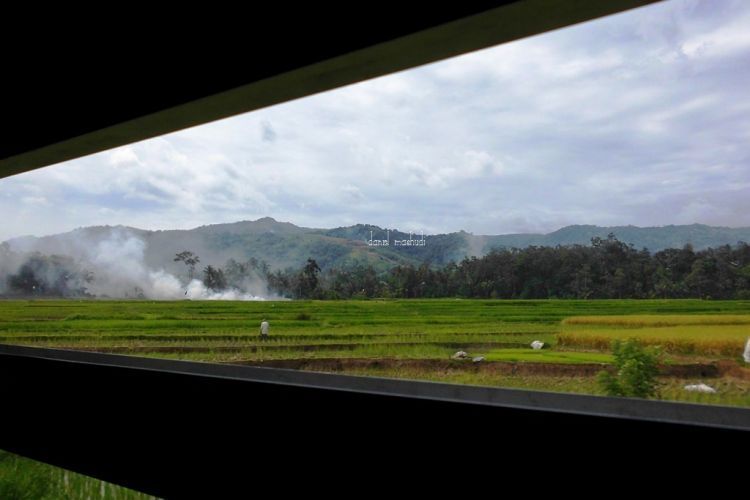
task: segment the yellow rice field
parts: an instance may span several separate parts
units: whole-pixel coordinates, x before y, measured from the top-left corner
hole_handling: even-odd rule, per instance
[[[616,327],[623,328],[666,327],[698,325],[703,326],[707,325],[712,326],[719,325],[723,326],[740,325],[746,325],[750,328],[750,314],[732,314],[712,315],[702,314],[698,315],[688,314],[681,315],[619,315],[597,316],[576,316],[567,318],[562,321],[563,326],[579,327],[594,326],[612,328]]]
[[[645,344],[661,346],[665,352],[684,354],[716,355],[736,357],[741,356],[745,343],[750,336],[750,315],[635,315],[633,316],[585,316],[566,318],[562,323],[562,330],[558,337],[558,346],[603,350],[607,350],[614,339],[638,339]]]

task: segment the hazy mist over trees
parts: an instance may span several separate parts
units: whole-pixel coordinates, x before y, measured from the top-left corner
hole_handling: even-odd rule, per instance
[[[474,235],[455,233],[429,239],[429,254],[407,253],[400,257],[398,248],[374,248],[352,238],[370,234],[372,226],[360,225],[332,230],[317,230],[310,236],[305,229],[267,219],[241,225],[226,225],[231,230],[250,228],[256,232],[238,233],[221,232],[215,227],[197,229],[195,233],[207,235],[207,239],[187,238],[188,231],[179,234],[168,255],[164,248],[150,249],[149,232],[136,232],[123,228],[93,228],[39,240],[45,249],[54,249],[56,240],[63,255],[43,252],[32,246],[24,250],[7,243],[0,244],[0,295],[7,297],[108,297],[115,298],[252,300],[266,298],[340,299],[385,297],[402,298],[458,297],[471,298],[534,299],[663,298],[750,299],[750,247],[744,242],[695,250],[691,245],[651,252],[619,240],[614,234],[592,237],[589,244],[530,245],[523,248],[507,246],[472,255],[448,259],[445,254],[456,255],[462,241]],[[242,256],[259,250],[262,255],[285,254],[284,260],[271,264],[262,258]],[[280,267],[279,262],[295,263]],[[695,232],[696,226],[685,226]]]

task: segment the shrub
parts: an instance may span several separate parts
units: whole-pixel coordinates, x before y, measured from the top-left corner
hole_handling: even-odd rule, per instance
[[[615,360],[616,373],[611,373],[607,371],[600,372],[597,379],[599,383],[608,395],[613,396],[648,398],[658,396],[658,385],[657,381],[659,353],[657,349],[653,347],[646,348],[638,341],[633,339],[623,341],[615,340],[612,344],[612,349]]]

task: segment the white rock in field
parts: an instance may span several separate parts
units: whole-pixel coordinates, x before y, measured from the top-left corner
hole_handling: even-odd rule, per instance
[[[683,387],[685,390],[693,392],[712,393],[716,393],[715,389],[705,384],[702,383],[700,384],[687,385]]]
[[[469,356],[468,355],[466,352],[462,351],[458,351],[450,358],[455,359],[464,359]]]
[[[750,339],[749,337],[746,343],[743,355],[744,360],[746,363],[750,363]]]
[[[531,347],[535,350],[543,349],[541,348],[544,346],[544,342],[543,342],[536,340],[531,343]]]
[[[472,360],[473,363],[477,363],[481,362],[485,360],[485,357],[481,356],[477,356],[479,357],[474,357]]]

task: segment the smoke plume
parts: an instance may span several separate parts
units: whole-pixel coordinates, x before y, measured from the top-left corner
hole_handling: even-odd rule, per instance
[[[72,296],[92,296],[104,298],[142,298],[160,300],[191,299],[196,300],[264,300],[268,294],[260,276],[248,276],[240,288],[229,288],[218,291],[207,288],[201,280],[173,274],[162,268],[153,268],[145,265],[146,242],[130,230],[119,228],[110,228],[94,236],[79,232],[65,241],[60,247],[60,255],[46,255],[40,252],[36,243],[30,239],[0,245],[0,293],[8,295],[33,295],[38,294]]]

